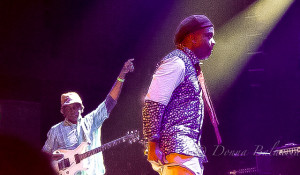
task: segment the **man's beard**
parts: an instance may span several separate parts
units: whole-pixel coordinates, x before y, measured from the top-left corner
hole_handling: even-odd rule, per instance
[[[206,50],[202,49],[196,50],[195,55],[201,60],[205,60],[209,58],[212,53],[212,49],[208,48],[209,49],[204,49]]]

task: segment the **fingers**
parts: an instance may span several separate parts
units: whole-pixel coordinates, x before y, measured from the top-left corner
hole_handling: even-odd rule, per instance
[[[132,62],[134,61],[134,58],[130,58],[132,59],[129,59],[125,62],[123,67],[121,71],[121,74],[127,74],[129,72],[133,72],[134,70],[134,66]]]
[[[134,61],[134,58],[132,58],[127,61],[131,61],[130,62]]]
[[[133,72],[134,70],[134,66],[132,62],[133,60],[134,62],[134,58],[129,59],[128,62],[127,60],[125,64],[126,66],[129,70],[129,72]]]
[[[130,59],[125,62],[125,65],[133,65],[133,63],[132,63],[134,60],[134,58]]]
[[[134,70],[134,66],[135,65],[131,64],[129,70],[131,72],[135,71]]]

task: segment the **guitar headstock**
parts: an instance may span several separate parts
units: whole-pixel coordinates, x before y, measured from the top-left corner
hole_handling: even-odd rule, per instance
[[[129,143],[132,144],[134,142],[138,141],[139,139],[139,131],[135,130],[133,131],[128,131],[126,135],[126,139],[127,138]]]

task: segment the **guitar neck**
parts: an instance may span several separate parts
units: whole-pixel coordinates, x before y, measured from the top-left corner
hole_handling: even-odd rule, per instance
[[[125,137],[122,137],[113,141],[107,143],[97,148],[91,150],[79,155],[80,159],[81,160],[82,160],[91,156],[98,153],[110,148],[126,141],[127,140],[127,136],[123,136]]]

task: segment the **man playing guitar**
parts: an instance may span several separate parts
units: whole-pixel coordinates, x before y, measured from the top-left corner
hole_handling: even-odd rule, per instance
[[[82,101],[79,95],[75,92],[71,92],[65,93],[61,95],[61,112],[64,117],[64,121],[52,126],[47,135],[47,139],[45,144],[42,149],[45,152],[51,155],[54,151],[53,159],[59,159],[62,157],[58,154],[55,154],[54,150],[60,149],[69,150],[73,150],[77,148],[81,143],[85,142],[89,143],[86,146],[88,151],[96,148],[101,146],[100,140],[101,132],[101,127],[105,119],[107,119],[110,113],[114,107],[116,103],[121,92],[122,86],[125,79],[126,73],[134,71],[133,60],[135,59],[129,59],[124,65],[116,81],[111,90],[106,98],[95,110],[88,114],[82,117],[82,113],[84,108]],[[103,162],[103,156],[101,152],[84,160],[84,167],[86,170],[82,171],[78,171],[73,174],[76,174],[100,175],[105,173],[105,168]]]

